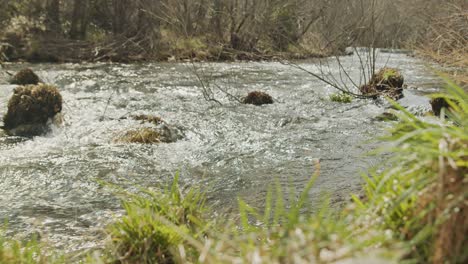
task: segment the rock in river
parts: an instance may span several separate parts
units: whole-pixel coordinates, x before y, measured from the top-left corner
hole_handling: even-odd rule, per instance
[[[273,102],[273,98],[268,94],[264,92],[256,91],[255,91],[248,93],[248,95],[247,96],[243,98],[242,102],[245,104],[251,104],[259,106],[259,105],[268,104],[272,104]]]
[[[21,70],[14,75],[10,81],[11,84],[24,85],[37,85],[40,81],[39,77],[30,69],[26,68]]]
[[[8,109],[3,119],[5,129],[8,134],[20,136],[33,136],[42,134],[48,130],[48,121],[54,118],[62,109],[62,97],[59,92],[58,88],[52,85],[42,84],[37,85],[33,85],[21,86],[14,89],[14,92],[8,103]]]
[[[382,95],[387,96],[394,100],[402,99],[403,95],[403,90],[404,78],[400,71],[394,68],[384,67],[374,74],[373,75],[367,84],[361,86],[360,90],[362,94],[372,96],[377,96]]]

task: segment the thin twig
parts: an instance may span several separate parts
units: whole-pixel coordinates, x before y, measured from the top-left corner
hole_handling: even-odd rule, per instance
[[[298,64],[287,61],[280,61],[280,63],[290,66],[305,72],[309,74],[315,78],[325,83],[342,92],[357,98],[371,98],[371,96],[359,94],[352,92],[349,90],[340,86],[326,78],[324,75],[320,75],[312,72],[299,65]]]

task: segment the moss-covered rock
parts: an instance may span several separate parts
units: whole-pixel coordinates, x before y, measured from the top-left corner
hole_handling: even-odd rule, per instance
[[[23,136],[33,136],[43,133],[47,126],[48,119],[55,117],[55,115],[61,112],[62,108],[62,98],[57,87],[45,84],[40,84],[36,85],[21,86],[14,89],[14,93],[8,103],[8,109],[3,119],[4,123],[4,126],[8,133]]]
[[[178,128],[170,126],[164,123],[162,123],[154,127],[143,127],[132,129],[128,131],[125,131],[119,134],[114,138],[114,142],[121,143],[134,143],[147,144],[168,143],[172,143],[184,137],[181,132]]]
[[[273,98],[268,94],[264,92],[257,91],[253,91],[253,92],[248,93],[248,95],[242,99],[242,102],[245,104],[251,104],[259,106],[259,105],[268,104],[272,104],[273,102]]]
[[[400,71],[394,68],[384,67],[372,76],[368,83],[361,86],[360,90],[362,94],[372,96],[377,96],[382,95],[387,96],[395,100],[401,99],[403,96],[403,92],[404,78]]]
[[[40,81],[39,77],[30,69],[29,68],[25,68],[16,73],[10,81],[11,84],[24,85],[37,85]]]
[[[118,136],[115,140],[116,142],[125,143],[131,143],[152,144],[159,143],[163,142],[161,136],[161,134],[156,130],[152,128],[150,128],[144,127],[146,128],[141,128],[128,131]]]
[[[380,90],[384,90],[390,88],[402,88],[404,83],[404,78],[400,72],[399,70],[392,68],[384,67],[376,74],[372,77],[371,82],[373,84]]]

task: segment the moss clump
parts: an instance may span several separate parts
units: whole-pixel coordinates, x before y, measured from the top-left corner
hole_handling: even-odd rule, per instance
[[[125,143],[131,143],[150,144],[154,144],[164,142],[163,139],[164,140],[161,135],[156,129],[150,128],[144,127],[146,128],[141,128],[128,131],[119,136],[115,139],[116,142]]]
[[[24,85],[37,85],[40,81],[39,77],[30,69],[28,68],[21,70],[13,76],[13,77],[10,82],[11,84]]]
[[[329,95],[330,100],[334,102],[345,103],[351,103],[352,101],[352,97],[350,95],[343,93],[334,93]]]
[[[143,123],[151,123],[157,125],[164,123],[164,120],[161,118],[157,116],[155,116],[142,114],[140,115],[134,115],[130,117],[135,120],[140,121]]]
[[[378,88],[382,87],[383,89],[387,88],[385,86],[393,88],[400,88],[402,87],[404,83],[404,79],[400,72],[397,69],[385,67],[378,72],[376,76],[375,74],[372,81],[375,82]]]
[[[128,117],[134,120],[140,121],[141,124],[147,124],[147,125],[122,132],[114,138],[114,142],[121,143],[134,143],[147,144],[168,143],[172,143],[177,141],[183,138],[183,134],[181,130],[175,126],[172,126],[168,124],[163,120],[160,117],[141,114],[143,115],[135,115]]]
[[[44,127],[49,119],[52,118],[62,110],[62,98],[57,87],[45,84],[35,85],[21,86],[14,89],[14,93],[8,103],[8,110],[3,119],[6,130],[14,131],[14,129],[18,129],[22,135],[33,135],[43,133],[42,129],[34,131],[33,127]],[[29,127],[32,129],[21,129],[21,127],[25,128]]]
[[[403,96],[403,90],[404,78],[399,70],[392,68],[384,67],[374,74],[368,83],[360,87],[361,93],[365,95],[375,96],[382,95],[387,96],[395,100],[401,99]]]
[[[274,102],[273,101],[272,97],[268,94],[263,92],[258,91],[249,92],[247,96],[243,98],[242,102],[245,104],[261,105],[266,104],[271,104]]]

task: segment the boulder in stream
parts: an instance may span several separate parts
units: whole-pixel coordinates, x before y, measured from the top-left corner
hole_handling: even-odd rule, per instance
[[[42,134],[47,131],[47,124],[49,120],[54,118],[62,109],[62,97],[59,92],[58,88],[52,85],[42,84],[21,86],[14,89],[14,92],[8,103],[8,109],[3,119],[5,129],[8,134],[20,136],[33,136]]]
[[[391,99],[396,100],[403,98],[403,90],[404,78],[398,69],[392,68],[384,67],[372,76],[368,83],[361,86],[360,90],[362,94],[372,96],[377,96],[381,95],[390,97]]]
[[[30,69],[26,68],[21,70],[14,75],[10,81],[11,84],[24,85],[37,85],[40,81],[39,77]]]
[[[272,104],[273,102],[273,98],[268,94],[264,92],[256,91],[252,91],[254,92],[249,92],[247,96],[242,99],[242,102],[245,104],[251,104],[259,106],[259,105],[268,104]]]

